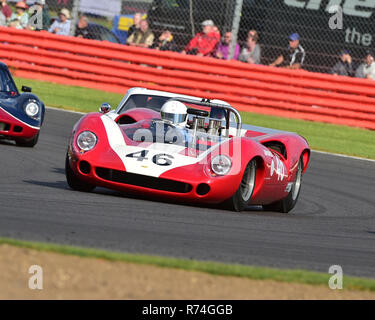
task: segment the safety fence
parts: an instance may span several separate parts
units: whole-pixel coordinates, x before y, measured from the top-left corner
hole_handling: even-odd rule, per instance
[[[37,32],[7,28],[0,28],[0,60],[8,64],[15,76],[98,89],[112,92],[123,93],[130,87],[141,87],[209,98],[225,100],[239,110],[284,117],[294,118],[375,129],[375,81],[308,72],[303,70],[290,70],[265,66],[245,64],[240,62],[185,55],[173,52],[161,52],[156,50],[131,47],[105,42],[54,35],[47,32]]]

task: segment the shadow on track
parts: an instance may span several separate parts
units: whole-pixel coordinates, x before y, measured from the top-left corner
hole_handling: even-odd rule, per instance
[[[65,169],[63,168],[52,168],[52,171],[51,172],[63,175],[65,175]]]
[[[38,181],[32,180],[23,180],[24,183],[26,183],[34,185],[46,187],[58,189],[71,190],[68,186],[66,182],[66,181],[47,182]]]
[[[96,187],[96,189],[89,194],[99,194],[104,196],[108,196],[128,199],[152,202],[158,203],[171,204],[181,206],[185,206],[198,208],[202,208],[225,211],[232,214],[248,214],[257,216],[272,217],[278,217],[295,218],[296,215],[273,212],[265,212],[261,206],[249,206],[246,210],[241,213],[235,212],[229,209],[222,204],[210,204],[189,202],[181,200],[168,198],[162,198],[155,196],[146,196],[136,193],[127,193],[109,189],[100,187]],[[23,180],[24,183],[45,187],[75,192],[79,191],[72,190],[67,184],[66,180],[62,181],[51,182],[31,180]],[[65,169],[63,168],[54,167],[49,171],[65,176]]]
[[[11,146],[16,147],[15,141],[4,139],[0,139],[0,145]]]

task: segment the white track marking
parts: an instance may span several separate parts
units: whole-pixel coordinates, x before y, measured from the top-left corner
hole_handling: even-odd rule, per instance
[[[352,156],[340,154],[333,153],[320,151],[316,150],[312,150],[312,152],[322,154],[338,157],[350,159],[355,160],[365,161],[370,162],[375,162],[375,160]],[[58,111],[72,113],[81,114],[83,115],[87,113],[85,113],[79,112],[56,108],[47,106],[46,108]]]
[[[47,106],[46,105],[46,109],[50,109],[52,110],[64,112],[68,113],[72,113],[84,115],[88,113],[86,113],[75,111],[69,110],[58,108]]]
[[[375,160],[371,159],[364,158],[352,156],[348,156],[348,155],[332,153],[320,151],[314,150],[312,150],[312,152],[322,154],[338,157],[350,159],[355,160],[365,161],[370,162],[375,162]]]

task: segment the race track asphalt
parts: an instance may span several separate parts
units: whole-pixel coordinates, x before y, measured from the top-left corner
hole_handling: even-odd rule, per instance
[[[0,237],[65,244],[127,252],[274,267],[311,270],[326,272],[331,265],[341,265],[345,274],[375,278],[375,162],[370,162],[317,153],[313,153],[310,166],[304,178],[299,204],[290,215],[263,212],[255,209],[239,214],[217,208],[193,206],[161,202],[140,198],[136,199],[110,190],[98,189],[93,193],[82,193],[69,190],[65,179],[64,166],[67,143],[73,125],[81,115],[48,109],[38,145],[33,149],[16,147],[12,143],[0,142]]]

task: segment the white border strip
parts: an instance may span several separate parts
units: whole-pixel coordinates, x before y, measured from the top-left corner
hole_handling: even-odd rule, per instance
[[[346,155],[334,153],[325,152],[316,150],[312,150],[313,153],[316,153],[328,155],[338,157],[349,159],[356,160],[371,162],[375,162],[375,160],[371,159],[364,158]],[[83,115],[88,113],[84,113],[75,111],[68,110],[52,107],[46,106],[47,109],[50,109],[63,112],[80,114]]]

